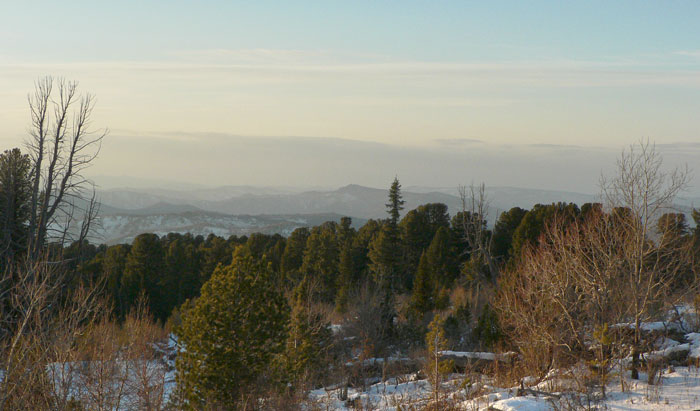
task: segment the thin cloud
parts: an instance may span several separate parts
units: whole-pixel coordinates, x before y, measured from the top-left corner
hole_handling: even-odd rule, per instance
[[[700,57],[700,50],[681,50],[673,52],[673,54],[682,56],[691,57]]]
[[[471,145],[478,144],[484,144],[483,140],[467,138],[448,138],[446,139],[435,139],[434,141],[440,145],[452,147],[457,146]]]
[[[461,63],[457,62],[387,61],[344,62],[331,58],[318,59],[326,53],[312,51],[255,49],[251,50],[206,50],[189,52],[191,56],[201,55],[218,56],[236,56],[237,61],[222,61],[197,58],[183,61],[106,61],[62,63],[58,62],[33,63],[11,62],[0,63],[0,73],[19,75],[29,72],[41,73],[50,72],[70,72],[110,74],[123,74],[128,72],[140,75],[167,73],[175,75],[179,78],[199,79],[215,76],[244,76],[241,81],[251,78],[273,81],[291,80],[313,82],[320,80],[319,76],[357,76],[358,81],[373,77],[386,78],[394,82],[416,78],[456,81],[466,84],[494,84],[549,87],[625,86],[644,85],[682,85],[686,87],[700,87],[700,69],[679,70],[671,67],[664,68],[638,61],[582,61],[562,60],[530,62],[526,61]]]
[[[271,49],[257,48],[255,49],[214,49],[192,50],[183,50],[170,53],[168,55],[187,60],[203,61],[234,62],[246,62],[287,63],[307,60],[311,58],[317,58],[328,53],[320,51],[285,49]]]

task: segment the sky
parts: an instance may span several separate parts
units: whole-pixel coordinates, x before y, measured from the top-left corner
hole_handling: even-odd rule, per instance
[[[700,3],[692,1],[598,1],[576,2],[544,1],[389,1],[247,2],[225,1],[3,1],[0,16],[0,141],[6,148],[23,144],[29,122],[27,97],[36,79],[47,74],[80,81],[80,90],[97,95],[92,126],[111,130],[90,175],[148,178],[206,185],[226,184],[336,186],[349,183],[386,187],[396,174],[408,185],[447,186],[481,180],[488,184],[594,192],[601,172],[610,171],[620,150],[644,138],[656,143],[671,164],[700,163],[700,123]]]

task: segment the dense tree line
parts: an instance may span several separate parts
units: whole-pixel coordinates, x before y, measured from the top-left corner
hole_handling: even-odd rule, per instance
[[[445,308],[444,295],[456,285],[468,287],[479,281],[476,257],[465,240],[466,234],[460,222],[464,211],[451,218],[446,205],[438,203],[426,204],[409,211],[400,220],[395,213],[397,203],[390,203],[389,216],[386,220],[371,220],[358,229],[353,228],[349,217],[310,228],[297,228],[289,236],[257,234],[224,238],[212,235],[206,237],[172,233],[162,237],[152,234],[140,234],[130,244],[104,245],[96,246],[86,242],[81,245],[73,244],[65,249],[64,255],[74,266],[79,277],[85,280],[104,282],[104,293],[112,298],[117,316],[123,317],[143,293],[157,318],[164,322],[183,302],[196,296],[217,267],[230,265],[233,259],[247,258],[270,266],[275,278],[285,289],[292,290],[301,286],[308,289],[314,302],[333,305],[340,314],[347,310],[348,298],[367,282],[394,295],[409,294],[411,310],[418,314],[423,314],[435,308]],[[583,220],[591,211],[600,209],[600,204],[585,204],[581,207],[571,203],[537,204],[530,211],[517,207],[500,214],[492,230],[487,230],[493,255],[502,267],[516,264],[523,248],[537,244],[548,222],[556,216],[572,222]],[[685,236],[696,235],[697,231],[691,232],[683,214],[667,214],[658,222],[669,230],[674,230]]]

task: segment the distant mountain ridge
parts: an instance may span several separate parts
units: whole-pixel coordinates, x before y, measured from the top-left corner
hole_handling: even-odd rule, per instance
[[[129,188],[105,190],[97,193],[102,205],[100,214],[103,223],[98,236],[108,243],[128,241],[142,232],[154,232],[162,234],[169,232],[188,232],[205,235],[212,233],[224,236],[249,234],[256,231],[286,235],[298,227],[316,225],[328,220],[338,221],[342,216],[352,217],[357,227],[369,219],[381,219],[386,217],[386,205],[388,190],[350,184],[334,190],[314,190],[302,191],[298,189],[242,186],[227,186],[216,188],[198,188],[187,190]],[[500,213],[516,206],[528,209],[538,203],[571,202],[578,204],[599,201],[595,195],[572,192],[506,187],[488,187],[489,210],[488,221],[492,225]],[[407,187],[401,190],[405,201],[404,213],[425,203],[443,203],[447,205],[450,214],[455,215],[462,208],[457,188]],[[700,199],[685,199],[679,201],[682,211],[688,212],[691,204],[700,204]]]
[[[99,195],[101,203],[124,213],[132,213],[143,214],[149,211],[158,211],[161,207],[189,206],[199,210],[233,215],[284,214],[307,214],[332,213],[361,218],[384,218],[387,190],[367,187],[351,184],[332,191],[314,191],[295,192],[291,190],[259,189],[247,189],[240,187],[223,187],[219,189],[177,191],[157,189],[150,190],[138,189],[117,189],[101,191]],[[459,209],[460,201],[458,197],[448,194],[436,192],[430,193],[422,193],[404,192],[405,209],[409,210],[429,202],[441,202],[447,204],[452,213]]]
[[[242,214],[299,214],[332,213],[364,218],[385,218],[385,206],[388,190],[350,184],[334,190],[319,190],[297,191],[293,189],[275,188],[258,188],[247,186],[227,186],[218,188],[187,190],[141,189],[116,189],[101,191],[99,196],[102,203],[118,209],[135,210],[150,208],[158,209],[158,203],[166,203],[171,205],[187,205],[206,211],[235,215]],[[562,201],[580,204],[596,201],[595,196],[581,193],[506,187],[488,187],[487,193],[492,211],[498,214],[515,206],[529,208],[538,203],[549,203]],[[439,202],[446,204],[452,215],[462,208],[457,188],[407,187],[402,192],[405,202],[404,210],[410,210],[421,204]]]

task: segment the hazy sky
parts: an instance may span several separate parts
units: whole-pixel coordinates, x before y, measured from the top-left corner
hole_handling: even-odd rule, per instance
[[[700,141],[700,3],[691,1],[625,2],[493,1],[482,2],[366,1],[273,2],[193,1],[7,1],[3,1],[0,17],[0,140],[5,148],[22,142],[29,119],[25,96],[38,76],[50,74],[80,81],[81,89],[98,95],[94,126],[108,126],[112,132],[92,173],[179,180],[204,184],[339,185],[350,181],[383,187],[398,173],[408,184],[445,185],[477,179],[496,184],[592,191],[602,168],[626,145],[647,137],[669,150],[672,160],[699,163],[695,144]],[[344,156],[376,151],[373,162],[345,160]]]

